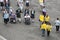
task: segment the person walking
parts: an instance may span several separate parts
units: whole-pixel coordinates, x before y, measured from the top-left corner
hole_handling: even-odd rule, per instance
[[[8,15],[7,11],[4,11],[3,15],[4,23],[7,24],[9,20],[9,13]]]
[[[42,13],[44,16],[45,18],[46,14],[46,8],[44,7],[43,6]]]
[[[0,0],[1,11],[3,8],[4,4],[4,0]]]
[[[44,22],[44,15],[42,14],[40,14],[39,19],[40,22]]]
[[[39,0],[39,2],[41,9],[42,10],[45,5],[44,4],[44,0]]]
[[[50,21],[50,17],[51,16],[47,15],[46,14],[45,19],[46,24]]]
[[[20,3],[19,6],[20,9],[23,14],[23,10],[24,6],[23,3]]]
[[[24,17],[27,13],[29,16],[30,10],[29,12],[29,8],[26,8],[24,11]]]
[[[29,2],[30,1],[26,0],[26,7],[29,7]]]
[[[56,31],[57,33],[59,31],[60,21],[58,17],[55,21]]]
[[[41,27],[40,27],[42,32],[42,36],[45,36],[46,24],[44,21],[41,25]]]
[[[46,28],[47,32],[47,36],[49,36],[51,31],[52,27],[51,23],[48,23]]]
[[[21,11],[22,10],[18,9],[16,10],[17,20],[17,21],[21,23]]]
[[[31,14],[31,18],[33,23],[34,22],[35,14],[35,9],[34,11],[32,7]]]

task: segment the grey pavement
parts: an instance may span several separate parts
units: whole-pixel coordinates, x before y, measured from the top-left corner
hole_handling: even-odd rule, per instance
[[[47,37],[47,36],[43,37],[41,36],[41,31],[39,27],[40,25],[39,25],[39,22],[38,19],[39,19],[39,15],[40,15],[40,6],[39,6],[38,0],[31,0],[31,4],[30,4],[31,6],[30,6],[30,10],[33,7],[36,10],[36,17],[35,20],[37,22],[33,23],[31,25],[25,25],[22,20],[22,23],[18,23],[18,24],[10,24],[9,22],[7,25],[4,25],[2,16],[0,17],[0,35],[1,35],[6,38],[7,40],[60,40],[60,32],[58,33],[55,32],[55,26],[53,26],[52,31],[50,37]],[[54,21],[57,17],[60,17],[59,13],[60,14],[60,9],[59,6],[60,6],[60,0],[46,0],[46,9],[47,9],[47,12],[51,18],[51,23],[54,23]],[[15,11],[17,9],[17,6],[16,6],[16,0],[11,0],[11,5],[14,8]],[[2,15],[2,14],[1,15]],[[23,20],[23,19],[22,19]]]

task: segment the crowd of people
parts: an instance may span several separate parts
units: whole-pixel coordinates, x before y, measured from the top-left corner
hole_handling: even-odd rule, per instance
[[[48,15],[45,7],[46,7],[45,4],[45,0],[39,0],[40,5],[41,9],[41,13],[39,17],[40,24],[40,28],[42,32],[42,36],[45,36],[45,32],[47,31],[47,36],[49,36],[52,29],[52,26],[50,22],[50,16]],[[54,23],[56,27],[56,32],[59,32],[59,28],[60,24],[59,18],[57,18],[57,21],[56,19]]]
[[[35,11],[33,7],[31,10],[29,9],[30,3],[28,0],[16,0],[17,8],[16,10],[12,9],[14,8],[10,6],[10,0],[7,0],[8,2],[7,2],[2,6],[4,7],[0,6],[2,7],[1,11],[2,10],[4,22],[6,25],[9,21],[9,23],[14,23],[14,24],[18,22],[21,23],[22,19],[22,14],[24,14],[24,22],[25,24],[29,24],[30,25],[32,20],[33,23],[34,21],[35,15]],[[6,0],[4,0],[3,4],[4,3]],[[25,5],[25,9],[24,7]]]
[[[10,0],[0,0],[1,12],[2,10],[4,22],[6,25],[9,21],[9,23],[14,23],[14,24],[18,22],[21,23],[22,19],[21,14],[24,14],[24,22],[25,24],[29,24],[30,26],[31,23],[31,19],[33,23],[34,22],[35,16],[35,9],[33,7],[30,11],[29,9],[30,3],[28,0],[17,0],[17,2],[16,2],[18,7],[15,11],[10,5]],[[39,0],[40,5],[41,9],[41,12],[39,13],[41,13],[39,17],[40,27],[40,28],[42,32],[42,36],[45,36],[45,31],[47,31],[47,36],[49,36],[52,28],[52,26],[50,22],[50,17],[47,13],[46,9],[45,8],[45,3],[44,5],[45,1],[46,0]],[[56,28],[56,32],[60,31],[59,30],[60,22],[58,17],[57,20],[55,22]],[[24,8],[24,4],[25,2],[25,7],[27,8]]]

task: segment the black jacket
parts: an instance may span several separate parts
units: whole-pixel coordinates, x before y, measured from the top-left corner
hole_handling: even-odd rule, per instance
[[[16,12],[17,18],[21,18],[21,10],[18,10],[17,8]]]

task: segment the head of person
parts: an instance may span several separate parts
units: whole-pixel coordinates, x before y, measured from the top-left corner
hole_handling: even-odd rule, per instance
[[[41,23],[44,24],[45,24],[45,20],[44,22]]]
[[[59,18],[56,19],[59,20]]]
[[[46,14],[46,10],[45,7],[42,11],[43,14]]]
[[[48,14],[45,16],[48,17]]]

